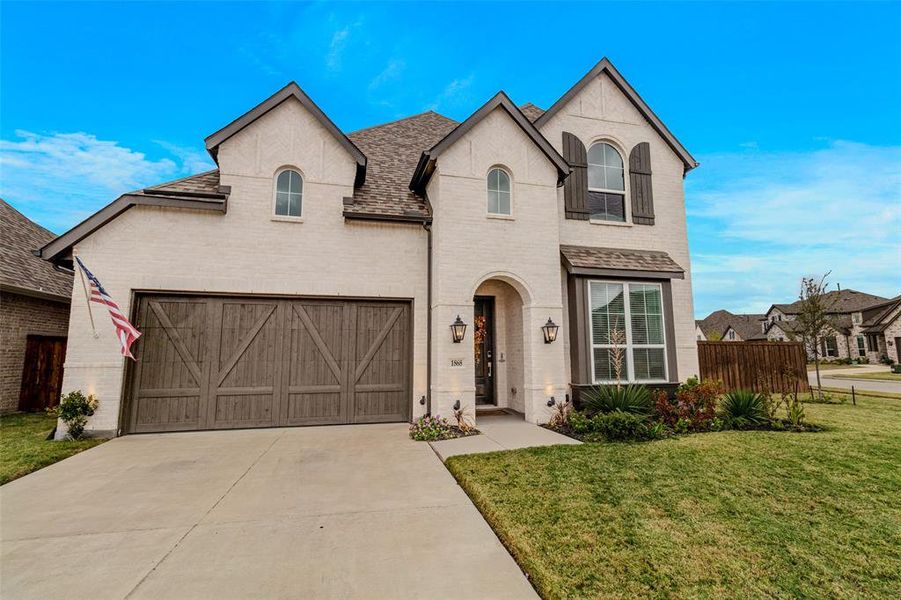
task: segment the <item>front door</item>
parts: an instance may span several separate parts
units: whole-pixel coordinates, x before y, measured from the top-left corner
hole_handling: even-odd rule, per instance
[[[65,360],[67,337],[27,335],[25,357],[21,381],[19,404],[19,411],[43,411],[58,404],[62,388],[63,366]]]
[[[901,337],[896,337],[894,341],[897,355],[897,362],[901,363]]]
[[[474,342],[475,396],[477,405],[496,404],[494,381],[494,297],[474,297]]]

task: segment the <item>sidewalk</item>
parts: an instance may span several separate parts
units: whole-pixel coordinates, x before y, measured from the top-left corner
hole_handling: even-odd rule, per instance
[[[570,445],[581,444],[579,441],[525,421],[521,415],[482,416],[477,418],[477,428],[481,431],[481,435],[434,442],[429,442],[442,461],[453,455],[481,453],[541,446],[566,444]]]

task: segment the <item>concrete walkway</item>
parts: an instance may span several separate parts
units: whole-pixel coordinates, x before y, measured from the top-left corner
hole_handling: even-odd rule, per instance
[[[390,424],[129,436],[120,438],[0,487],[0,598],[368,598],[536,598],[533,589],[508,553],[427,444],[410,441],[404,424]]]
[[[519,415],[500,415],[496,416],[478,416],[477,427],[483,434],[479,435],[435,442],[431,442],[431,446],[443,461],[453,455],[482,453],[538,446],[566,444],[582,444],[579,441],[527,422]]]

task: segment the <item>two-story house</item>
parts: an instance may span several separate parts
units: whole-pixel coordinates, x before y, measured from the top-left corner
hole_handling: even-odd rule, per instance
[[[603,59],[545,112],[530,103],[519,108],[501,91],[460,124],[433,111],[346,134],[293,82],[205,140],[217,170],[125,194],[39,251],[43,258],[70,270],[76,255],[94,272],[143,334],[133,348],[136,361],[124,359],[111,327],[93,335],[80,285],[73,294],[64,388],[97,394],[102,404],[88,425],[96,434],[395,421],[408,421],[428,412],[448,417],[457,403],[472,413],[484,407],[514,409],[531,422],[547,421],[553,405],[587,385],[614,381],[613,346],[625,350],[624,380],[667,386],[698,373],[683,178],[698,164],[608,60]]]

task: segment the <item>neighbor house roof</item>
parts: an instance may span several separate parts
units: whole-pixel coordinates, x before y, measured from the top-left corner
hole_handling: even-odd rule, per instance
[[[503,109],[557,169],[558,173],[558,182],[562,182],[570,171],[569,165],[532,123],[509,98],[502,90],[498,93],[429,149],[423,151],[410,182],[410,188],[416,192],[422,194],[435,168],[437,158],[496,109]]]
[[[72,265],[71,249],[77,243],[125,211],[136,205],[156,206],[225,212],[230,188],[219,184],[219,170],[213,170],[124,194],[62,235],[40,247],[36,254],[42,258],[71,269]]]
[[[544,125],[585,87],[603,73],[607,74],[620,90],[625,95],[648,122],[681,159],[684,164],[684,171],[686,172],[700,165],[683,145],[676,138],[650,108],[632,87],[615,68],[606,57],[599,62],[580,80],[549,108],[535,120],[535,126],[540,129]]]
[[[274,94],[218,131],[207,137],[205,141],[207,150],[218,165],[218,148],[225,141],[288,99],[293,98],[299,101],[348,152],[357,163],[355,186],[358,187],[364,183],[366,175],[367,157],[353,143],[327,116],[293,80]]]
[[[429,148],[435,145],[456,127],[459,123],[433,111],[429,111],[396,121],[356,131],[347,136],[366,153],[368,160],[367,170],[369,174],[365,183],[354,191],[352,198],[345,199],[344,213],[346,217],[391,220],[427,220],[430,216],[430,210],[424,199],[410,190],[409,183],[424,148]]]
[[[35,256],[33,252],[54,238],[54,234],[30,220],[5,201],[0,198],[0,278],[0,289],[17,293],[54,300],[70,301],[73,278],[71,274],[59,271],[51,264]]]
[[[534,104],[530,102],[519,106],[519,108],[524,115],[532,122],[534,123],[545,111]]]
[[[862,325],[864,333],[881,333],[901,315],[901,311],[896,311],[901,305],[901,295],[894,299],[884,304],[873,307],[868,311],[864,312],[864,318]]]
[[[829,313],[846,313],[857,312],[886,302],[890,299],[849,289],[831,291],[824,294],[824,301],[829,307]],[[789,304],[775,304],[767,311],[768,315],[774,308],[785,314],[792,315],[798,314],[803,304],[802,299]]]
[[[725,310],[717,310],[712,313],[697,323],[706,336],[714,332],[722,337],[726,332],[730,327],[744,340],[764,338],[761,322],[766,318],[761,314],[735,314]]]
[[[639,250],[563,245],[560,248],[563,263],[568,272],[575,274],[596,275],[615,275],[628,274],[635,275],[635,271],[641,271],[646,277],[659,278],[684,278],[684,270],[665,252],[659,251]]]

